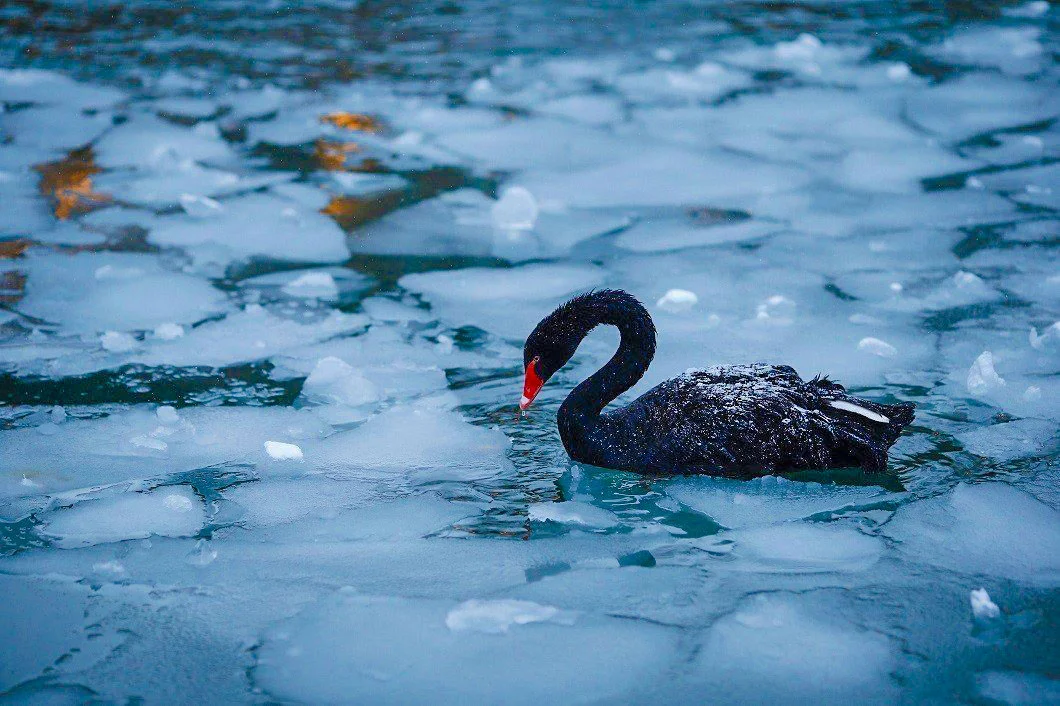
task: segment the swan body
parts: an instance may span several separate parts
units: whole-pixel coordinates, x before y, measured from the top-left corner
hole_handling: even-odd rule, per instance
[[[564,447],[573,460],[593,465],[648,474],[696,473],[745,478],[785,471],[858,467],[877,474],[887,470],[887,451],[914,416],[913,404],[879,404],[849,395],[842,386],[821,376],[805,382],[791,366],[752,364],[694,369],[654,387],[626,407],[604,412],[605,405],[634,385],[645,373],[655,353],[655,329],[647,310],[633,296],[621,290],[599,290],[571,299],[542,320],[528,338],[524,348],[525,380],[521,407],[525,410],[546,380],[568,361],[583,338],[597,325],[615,325],[622,335],[619,349],[606,365],[576,387],[559,408],[558,425]]]

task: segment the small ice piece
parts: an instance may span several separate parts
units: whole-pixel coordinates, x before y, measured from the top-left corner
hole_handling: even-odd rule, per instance
[[[968,289],[977,290],[982,288],[985,284],[981,278],[973,273],[961,270],[953,276],[953,281],[958,289]]]
[[[44,514],[42,533],[54,538],[58,547],[69,548],[136,539],[145,539],[151,536],[183,537],[195,535],[201,528],[206,516],[204,503],[189,485],[166,486],[147,492],[127,492],[108,497],[81,501],[71,507],[57,509]]]
[[[890,290],[895,293],[900,293],[904,290],[904,286],[898,282],[892,282],[889,286]]]
[[[98,281],[117,280],[127,280],[139,278],[145,275],[144,269],[134,267],[116,267],[113,265],[110,264],[97,267],[92,276]]]
[[[170,426],[178,424],[180,420],[180,418],[175,408],[169,405],[162,405],[156,409],[156,416],[161,423]]]
[[[450,355],[454,352],[455,341],[450,337],[441,333],[437,338],[435,349],[440,355]]]
[[[1034,402],[1040,400],[1042,396],[1042,392],[1040,387],[1033,385],[1029,385],[1023,393],[1023,400],[1027,402]]]
[[[225,210],[222,204],[212,198],[185,193],[180,196],[180,203],[184,211],[191,217],[203,219],[217,217]]]
[[[1034,0],[1018,7],[1004,10],[1004,14],[1012,17],[1035,18],[1044,16],[1049,10],[1049,2],[1046,0]]]
[[[795,302],[784,295],[777,294],[770,297],[756,306],[756,320],[763,322],[784,325],[792,324],[794,320]]]
[[[196,507],[194,502],[187,496],[176,493],[170,493],[164,497],[163,502],[166,508],[183,513],[193,511]]]
[[[497,228],[505,230],[533,230],[537,220],[539,211],[536,199],[525,187],[515,186],[505,189],[499,200],[492,205],[491,214],[494,223]]]
[[[65,409],[62,405],[57,405],[52,407],[48,414],[48,415],[52,424],[62,424],[67,418],[67,414]]]
[[[877,356],[886,358],[893,357],[898,353],[897,349],[892,345],[880,339],[872,337],[865,337],[860,340],[857,349]]]
[[[1031,327],[1029,334],[1029,342],[1032,348],[1042,351],[1050,340],[1060,340],[1060,321],[1057,321],[1045,329],[1040,335],[1035,327]]]
[[[791,42],[780,42],[774,47],[774,51],[778,58],[789,60],[812,60],[823,45],[818,38],[808,33],[803,33],[795,40]]]
[[[92,571],[97,574],[104,574],[116,577],[124,576],[127,572],[124,566],[119,562],[114,559],[109,561],[95,563],[92,567]]]
[[[130,439],[130,443],[137,447],[161,451],[166,451],[169,445],[165,442],[152,436],[144,435],[139,435]]]
[[[888,66],[887,71],[888,78],[896,82],[901,82],[907,80],[912,73],[909,65],[903,62],[898,62]]]
[[[448,611],[445,622],[447,627],[454,632],[472,631],[490,634],[498,634],[507,633],[512,626],[549,621],[572,625],[573,621],[569,616],[564,618],[558,608],[523,600],[500,599],[496,600],[469,600]]]
[[[889,418],[885,416],[855,404],[840,400],[831,400],[827,403],[833,408],[854,413],[876,422],[887,424],[889,423]]]
[[[184,327],[179,324],[169,322],[161,324],[154,329],[153,334],[156,339],[169,341],[183,337],[185,333]]]
[[[529,507],[528,515],[531,521],[542,522],[548,521],[585,528],[596,529],[607,529],[615,526],[620,523],[620,518],[611,511],[583,502],[570,501],[566,502],[547,502],[534,504]]]
[[[360,372],[341,359],[333,356],[329,356],[319,360],[313,370],[304,382],[302,392],[309,399],[354,406],[375,402],[380,399],[380,393],[376,386]]]
[[[968,372],[967,379],[967,390],[974,395],[982,395],[996,390],[1006,385],[1005,380],[999,376],[994,367],[992,351],[983,351],[973,363]]]
[[[663,47],[659,47],[653,53],[653,55],[656,60],[669,63],[676,60],[676,53],[671,49]]]
[[[973,176],[969,177],[965,180],[965,184],[968,188],[977,189],[984,189],[984,183],[978,178]]]
[[[301,448],[294,444],[270,440],[265,442],[264,447],[267,454],[272,458],[278,460],[292,460],[299,461],[303,460],[304,456]]]
[[[987,591],[983,588],[979,588],[971,591],[970,596],[970,603],[973,615],[976,619],[983,620],[988,620],[1000,617],[1000,610],[996,603],[992,601]]]
[[[695,306],[698,302],[698,298],[696,294],[690,291],[681,289],[669,289],[656,303],[656,307],[672,313],[681,313],[689,310]]]
[[[112,331],[106,331],[100,338],[100,342],[103,349],[110,352],[121,353],[130,351],[136,348],[137,344],[135,337],[127,333]]]
[[[291,296],[307,298],[334,299],[338,297],[339,291],[338,286],[331,274],[326,272],[307,272],[283,286],[282,291]]]

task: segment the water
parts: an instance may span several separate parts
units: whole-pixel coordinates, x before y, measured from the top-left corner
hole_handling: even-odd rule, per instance
[[[1060,701],[1060,462],[1060,296],[1055,12],[1045,3],[501,3],[449,1],[424,3],[7,3],[0,7],[0,576],[8,599],[0,615],[0,697],[10,702],[211,702],[903,702],[1050,703]],[[524,417],[518,414],[522,339],[557,302],[593,286],[624,287],[646,302],[659,328],[659,356],[633,395],[691,366],[764,360],[828,374],[872,400],[917,402],[917,420],[891,452],[892,476],[882,480],[850,470],[739,482],[704,478],[651,479],[570,463],[555,432],[555,409],[568,390],[611,356],[617,336],[595,332]]]

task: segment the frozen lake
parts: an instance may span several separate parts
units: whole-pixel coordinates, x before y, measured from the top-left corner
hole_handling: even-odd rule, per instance
[[[1045,2],[521,3],[451,0],[411,3],[41,2],[0,3],[0,609],[0,703],[98,703],[1060,703],[1060,104],[1056,10]],[[570,463],[555,431],[555,410],[569,389],[611,357],[618,335],[596,331],[523,418],[518,415],[524,337],[558,302],[593,287],[623,287],[646,303],[659,329],[659,355],[629,399],[689,367],[758,361],[791,364],[806,378],[824,372],[868,400],[917,403],[917,419],[893,449],[886,481],[851,470],[740,482],[700,477],[653,479]]]

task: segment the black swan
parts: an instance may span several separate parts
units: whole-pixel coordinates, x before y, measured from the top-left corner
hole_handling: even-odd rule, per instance
[[[656,331],[648,311],[636,298],[622,290],[598,290],[570,299],[542,320],[528,337],[524,350],[525,379],[520,408],[526,410],[547,380],[570,360],[583,338],[599,324],[617,326],[622,338],[617,352],[605,366],[575,387],[558,410],[558,426],[564,447],[573,460],[597,466],[648,474],[707,474],[743,478],[788,471],[861,467],[872,474],[887,471],[887,451],[914,417],[914,405],[907,403],[884,405],[849,396],[842,386],[821,376],[805,382],[792,367],[758,364],[728,366],[691,371],[658,385],[624,408],[602,413],[605,406],[636,383],[645,374],[656,350]]]

